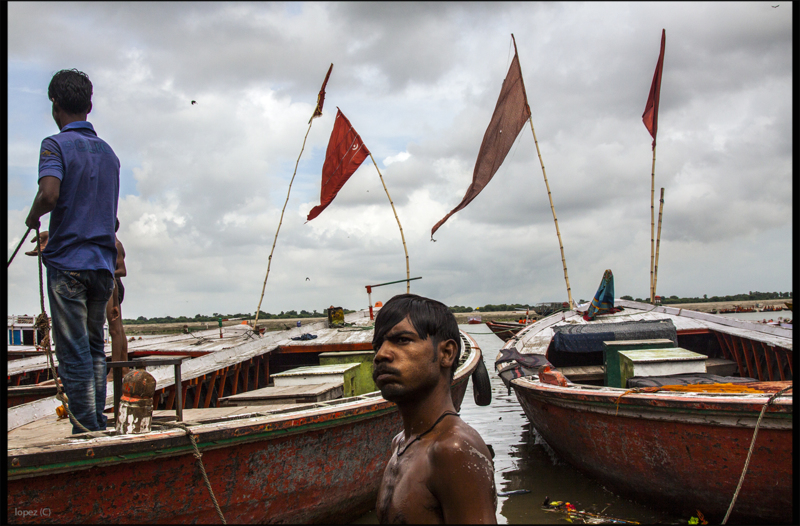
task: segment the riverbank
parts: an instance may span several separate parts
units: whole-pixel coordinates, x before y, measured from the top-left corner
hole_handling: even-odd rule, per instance
[[[781,306],[785,308],[786,301],[791,302],[791,299],[772,299],[768,300],[752,301],[754,300],[736,301],[708,302],[700,303],[672,304],[667,304],[666,306],[679,308],[683,308],[700,312],[714,313],[715,311],[733,309],[737,306],[743,308],[753,307],[757,304],[762,308],[765,306]]]
[[[141,324],[125,324],[124,329],[127,336],[140,335],[172,334],[182,332],[185,326],[192,332],[216,328],[219,324],[215,322],[193,322]],[[673,304],[668,304],[667,306],[705,312],[712,312],[728,309],[732,309],[738,306],[743,308],[752,307],[757,303],[762,307],[766,305],[775,306],[785,306],[786,301],[792,301],[788,299],[771,299],[773,300],[750,301],[737,301]],[[467,313],[455,313],[454,316],[459,324],[466,324],[470,318],[476,318],[480,317],[482,322],[491,321],[514,321],[520,318],[520,311],[507,311],[485,312],[476,311]],[[298,321],[303,325],[325,320],[326,316],[313,318],[260,319],[258,324],[270,330],[278,330],[296,327]],[[223,327],[241,324],[246,320],[235,320],[223,321]],[[252,325],[253,319],[246,321]]]

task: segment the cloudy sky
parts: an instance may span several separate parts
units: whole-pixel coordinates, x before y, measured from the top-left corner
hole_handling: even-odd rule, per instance
[[[286,207],[261,309],[267,312],[367,307],[365,286],[406,278],[405,259],[399,229],[375,167],[369,157],[320,216],[306,224],[306,213],[319,202],[321,168],[338,105],[374,155],[402,223],[410,261],[411,291],[454,305],[566,301],[567,295],[558,240],[530,125],[525,127],[491,183],[468,207],[453,216],[430,241],[430,228],[460,201],[470,183],[477,154],[513,54],[511,34],[515,35],[534,128],[552,193],[574,299],[592,299],[606,268],[614,272],[616,295],[649,295],[651,138],[641,120],[658,55],[662,28],[667,31],[655,171],[656,215],[659,189],[666,188],[657,282],[659,295],[694,296],[792,290],[792,5],[768,3],[243,3],[33,3],[8,5],[8,258],[25,232],[24,221],[36,191],[38,151],[42,138],[57,133],[46,92],[52,74],[65,67],[86,71],[95,86],[90,122],[115,151],[122,163],[118,234],[128,253],[124,318],[256,312],[273,240],[320,85],[330,64],[334,63],[322,117],[313,121]],[[39,311],[36,260],[19,254],[8,270],[8,312],[33,314]],[[406,291],[403,283],[374,289],[373,302]]]

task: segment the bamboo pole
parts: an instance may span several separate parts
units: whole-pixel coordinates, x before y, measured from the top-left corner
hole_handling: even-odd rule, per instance
[[[654,230],[655,225],[654,212],[654,175],[656,158],[655,141],[653,147],[653,157],[651,175],[651,250],[650,273],[650,303],[653,304],[655,299],[654,296],[655,283],[654,274],[654,240],[655,234]]]
[[[549,200],[554,219],[555,226],[560,247],[562,262],[567,290],[569,303],[571,308],[575,307],[572,297],[568,276],[562,240],[560,235],[560,231],[558,225],[556,213],[554,207],[550,187],[546,175],[545,167],[543,163],[532,121],[532,117],[529,117],[529,120],[536,148],[543,174]]]
[[[287,206],[291,189],[298,167],[300,158],[302,155],[313,120],[313,118],[309,122],[308,128],[296,164],[289,186],[286,199],[282,209],[278,227],[276,231],[271,251],[268,260],[268,265],[262,289],[261,295],[256,312],[254,324],[254,329],[256,328],[260,311],[260,309],[263,299],[272,259],[278,236],[282,223],[286,206]]]
[[[657,280],[658,263],[660,246],[660,238],[661,234],[662,218],[664,202],[664,188],[661,188],[659,214],[656,247],[654,268],[653,279],[653,287],[652,291],[653,297],[653,302],[655,302],[655,296]]]
[[[522,88],[525,99],[525,104],[529,112],[529,120],[536,148],[543,174],[546,186],[551,208],[553,214],[556,231],[559,243],[565,279],[568,295],[569,306],[572,308],[576,306],[572,298],[565,259],[564,250],[553,202],[551,193],[540,151],[532,122],[532,116],[530,116],[530,110],[524,85],[524,79],[521,78]],[[515,56],[519,56],[514,35],[511,35],[515,53]],[[521,66],[520,73],[521,75]]]
[[[403,230],[401,225],[394,205],[376,162],[370,151],[370,158],[372,159],[380,178],[387,196],[389,200],[397,222],[400,232],[405,254],[406,265],[407,271],[407,293],[411,292],[410,291],[410,276],[409,261],[406,243],[404,237]]]

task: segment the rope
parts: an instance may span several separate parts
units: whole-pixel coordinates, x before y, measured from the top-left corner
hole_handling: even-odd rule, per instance
[[[12,255],[8,262],[8,264],[9,268],[11,263],[23,244],[31,230],[29,227],[25,234],[22,238],[19,244]],[[37,236],[38,234],[38,228],[37,230]]]
[[[213,491],[202,460],[202,456],[197,445],[198,438],[185,424],[179,423],[164,422],[159,424],[153,423],[152,427],[174,427],[183,429],[188,437],[195,451],[193,454],[197,461],[199,466],[206,486],[208,490],[215,508],[219,517],[223,524],[227,524],[227,523],[216,499]]]
[[[72,422],[85,432],[95,436],[102,436],[102,433],[92,432],[79,422],[70,409],[68,403],[68,398],[58,380],[57,372],[55,367],[50,344],[50,325],[46,313],[44,305],[42,251],[38,250],[40,301],[42,312],[37,318],[35,323],[36,329],[42,329],[44,333],[41,345],[46,349],[49,364],[57,389],[56,399],[62,402],[62,405],[66,410]],[[213,492],[201,458],[202,456],[197,446],[197,438],[186,425],[178,423],[165,423],[153,425],[155,426],[176,427],[184,429],[195,451],[194,455],[198,462],[205,482],[217,512],[223,524],[227,524]],[[36,232],[38,241],[40,235],[38,226]]]
[[[68,398],[58,380],[57,372],[55,367],[50,344],[50,325],[46,313],[44,303],[42,250],[38,250],[39,283],[40,297],[40,303],[42,312],[37,318],[36,323],[36,327],[42,329],[44,333],[43,342],[48,357],[48,361],[57,390],[56,399],[60,401],[67,412],[72,423],[82,430],[87,433],[94,433],[81,424],[69,408]],[[36,240],[41,239],[38,225],[36,231]]]
[[[628,394],[632,394],[639,393],[643,392],[652,393],[656,392],[662,389],[661,387],[638,387],[640,388],[635,388],[627,390],[620,395],[616,400],[615,405],[616,403],[616,409],[615,416],[618,416],[619,404],[622,397]]]
[[[756,423],[752,440],[740,479],[730,505],[724,518],[721,524],[726,524],[737,499],[749,466],[759,428],[760,423],[765,413],[768,406],[776,399],[790,389],[792,389],[792,386],[787,386],[771,396],[762,408],[758,419]]]

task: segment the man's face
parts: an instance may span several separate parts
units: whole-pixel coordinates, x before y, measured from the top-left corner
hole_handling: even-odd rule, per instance
[[[387,332],[383,343],[376,353],[373,366],[373,379],[385,399],[397,403],[409,401],[432,390],[439,382],[440,374],[440,366],[437,358],[439,353],[435,351],[431,338],[422,340],[407,317]]]

